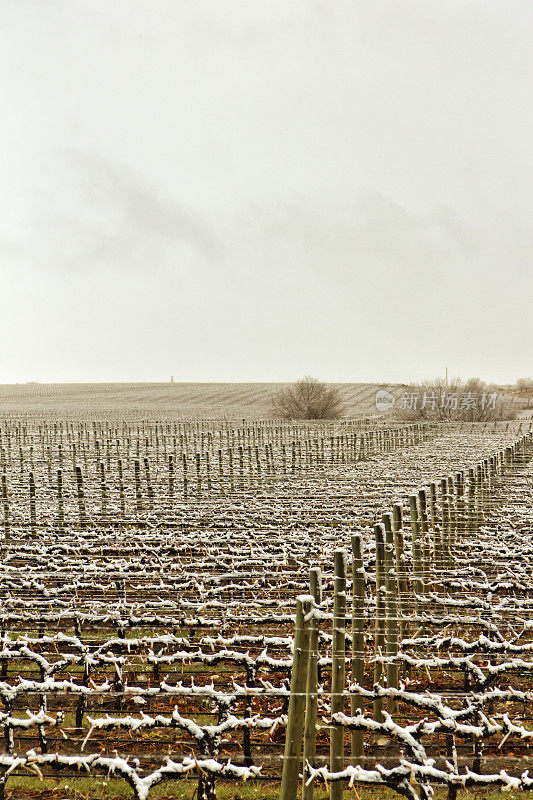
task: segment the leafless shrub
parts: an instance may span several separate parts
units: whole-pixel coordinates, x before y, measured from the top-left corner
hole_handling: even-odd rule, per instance
[[[533,378],[522,378],[516,381],[516,387],[520,394],[526,394],[528,395],[533,393]]]
[[[343,409],[342,395],[339,389],[328,385],[311,376],[307,376],[288,387],[284,387],[275,393],[271,399],[271,407],[272,413],[281,418],[288,419],[337,419],[342,415]]]

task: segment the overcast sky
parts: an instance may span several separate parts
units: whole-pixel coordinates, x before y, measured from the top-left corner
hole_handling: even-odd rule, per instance
[[[386,381],[420,379],[444,373],[507,382],[532,374],[533,226],[533,3],[529,0],[70,0],[0,0],[0,262],[0,382],[168,380],[290,380],[306,374],[337,381]]]

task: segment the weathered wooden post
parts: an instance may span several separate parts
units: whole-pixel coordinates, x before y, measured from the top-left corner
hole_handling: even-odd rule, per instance
[[[223,483],[224,476],[223,463],[223,457],[222,450],[220,447],[218,450],[218,461],[219,483],[219,492],[221,495],[224,494]]]
[[[196,477],[196,486],[197,496],[200,497],[201,493],[202,486],[201,473],[201,468],[200,453],[196,451],[195,455]]]
[[[87,520],[86,515],[82,472],[80,466],[76,466],[75,471],[77,498],[78,503],[79,523],[81,529],[85,528]]]
[[[36,499],[35,501],[36,494],[34,474],[31,470],[29,473],[29,485],[30,507],[30,526],[32,533],[35,533],[36,525]]]
[[[101,514],[102,518],[105,518],[107,511],[107,490],[105,476],[105,467],[104,462],[101,462],[99,466],[100,479],[101,497]]]
[[[139,514],[141,510],[141,494],[140,471],[140,463],[137,458],[134,462],[134,474],[135,486],[136,506],[136,510]]]
[[[314,782],[306,783],[308,777],[307,764],[315,767],[316,745],[316,732],[318,697],[317,689],[318,679],[318,664],[319,656],[318,651],[319,631],[318,620],[313,616],[310,621],[309,630],[309,656],[307,680],[303,760],[303,777],[302,800],[312,800],[314,792]],[[314,566],[310,571],[310,594],[314,599],[315,605],[319,607],[322,601],[322,574],[320,568]]]
[[[117,466],[118,464],[118,472],[119,494],[119,500],[121,516],[124,521],[126,516],[125,495],[124,491],[123,468],[123,464],[122,459],[118,459]]]
[[[404,617],[405,606],[408,601],[408,594],[409,590],[408,585],[406,560],[404,546],[403,523],[403,509],[401,501],[393,504],[392,521],[394,545],[395,549],[396,568],[398,579],[398,587],[399,591],[398,600],[400,617]],[[400,637],[406,636],[406,621],[401,619],[400,626]]]
[[[438,535],[437,512],[437,485],[434,481],[429,484],[429,495],[428,499],[429,509],[429,515],[431,523],[432,539],[431,545],[432,547],[432,558],[434,567],[438,569],[440,567],[437,556],[438,547],[437,543]]]
[[[291,673],[291,684],[288,717],[283,761],[282,780],[280,794],[280,800],[296,800],[297,796],[305,717],[307,679],[310,623],[310,613],[312,609],[313,599],[310,595],[302,595],[297,598],[293,662]]]
[[[392,514],[388,513],[382,516],[385,529],[385,568],[386,602],[386,658],[395,659],[398,654],[398,610],[397,587],[397,575],[394,565],[394,545],[392,523]],[[398,689],[398,664],[392,661],[387,663],[387,687]],[[388,709],[391,714],[397,712],[397,701],[393,698],[388,698]]]
[[[448,514],[449,524],[449,543],[450,559],[454,551],[457,531],[457,507],[455,501],[455,484],[453,476],[448,476],[447,479]]]
[[[333,621],[332,658],[331,709],[332,717],[335,713],[344,711],[345,670],[345,663],[346,585],[347,554],[345,549],[337,548],[334,554],[334,598]],[[344,765],[344,728],[340,725],[333,725],[330,737],[330,768],[332,772],[342,771]],[[342,800],[343,788],[343,781],[333,781],[331,785],[330,800]]]
[[[427,494],[425,489],[418,490],[418,506],[420,511],[419,518],[419,526],[421,547],[422,565],[422,576],[426,586],[429,580],[431,561],[431,557],[428,538],[429,532],[429,522],[427,512]]]
[[[409,499],[412,536],[413,579],[414,606],[416,615],[418,614],[419,606],[419,602],[416,595],[421,595],[423,591],[422,566],[422,557],[420,537],[420,529],[418,517],[417,500],[416,495],[411,495]]]
[[[365,600],[366,584],[363,559],[362,534],[356,534],[351,538],[353,554],[352,576],[353,582],[352,641],[352,653],[351,676],[352,682],[362,686],[364,681],[365,631]],[[351,755],[354,764],[361,763],[364,755],[364,744],[363,731],[351,731]],[[354,717],[363,710],[363,698],[352,692],[351,697],[351,713]]]
[[[381,660],[385,653],[386,632],[385,623],[385,595],[386,591],[385,578],[385,532],[383,524],[377,524],[374,526],[376,557],[375,562],[376,584],[375,647],[374,683],[381,683],[383,679],[383,664]],[[373,704],[374,719],[378,722],[383,722],[383,698],[376,697]]]
[[[169,499],[172,501],[174,490],[174,464],[173,455],[169,453],[168,460],[168,489]]]
[[[9,503],[8,492],[7,477],[4,472],[2,475],[2,502],[3,506],[4,526],[4,537],[5,541],[9,541],[10,537]]]
[[[449,561],[450,531],[450,522],[448,498],[447,486],[447,482],[444,477],[440,482],[441,506],[441,518],[442,516],[441,531],[442,559],[443,568],[448,565]]]
[[[63,493],[63,485],[62,470],[58,468],[57,473],[57,490],[58,512],[58,525],[59,529],[62,529],[64,525],[64,516]]]
[[[233,494],[235,490],[234,478],[233,463],[233,449],[229,447],[228,452],[228,463],[230,483],[230,490]]]
[[[476,527],[476,518],[475,495],[475,472],[473,468],[468,468],[468,490],[467,494],[468,500],[468,510],[467,512],[468,516],[467,529],[470,538],[475,533]]]

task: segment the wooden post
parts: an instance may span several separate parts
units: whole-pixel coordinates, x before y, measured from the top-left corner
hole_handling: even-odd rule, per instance
[[[345,549],[337,548],[334,554],[334,598],[333,621],[332,660],[331,709],[332,714],[344,711],[345,667],[346,585],[347,554]],[[341,771],[344,765],[344,727],[333,724],[330,737],[330,768],[332,772]],[[333,781],[331,785],[330,796],[332,800],[342,800],[343,790],[343,781]]]
[[[317,689],[318,679],[318,664],[319,656],[318,651],[319,629],[317,618],[313,617],[310,621],[309,642],[309,656],[307,681],[303,760],[303,775],[302,800],[312,800],[314,792],[314,781],[306,786],[307,772],[306,765],[315,766],[316,746],[316,732],[318,697]],[[322,574],[320,568],[314,567],[310,569],[310,594],[314,599],[316,606],[320,606],[322,601]]]
[[[383,524],[376,524],[374,528],[376,552],[376,562],[375,566],[376,576],[376,604],[375,627],[375,656],[376,660],[374,666],[374,683],[381,683],[383,679],[383,663],[380,659],[384,656],[386,635],[385,630],[385,595],[386,590],[385,581],[385,548],[384,537],[385,533]],[[375,698],[373,706],[375,722],[383,722],[383,698]]]
[[[296,800],[297,796],[303,733],[304,729],[308,665],[309,635],[309,615],[312,608],[313,598],[307,594],[297,597],[293,663],[291,673],[291,684],[287,727],[286,734],[280,795],[280,800]]]
[[[134,464],[135,491],[136,499],[136,510],[138,514],[141,510],[141,495],[140,472],[140,465],[139,460],[135,459]]]
[[[234,478],[233,465],[233,449],[229,447],[228,454],[229,467],[230,487],[230,491],[233,493],[235,490]]]
[[[353,590],[352,635],[352,672],[351,676],[352,682],[362,686],[364,681],[365,631],[365,599],[366,585],[363,558],[362,534],[352,535],[353,564],[352,568]],[[351,755],[354,764],[361,764],[364,753],[364,744],[363,731],[351,731]],[[363,710],[363,698],[351,693],[351,713],[354,717]]]
[[[455,501],[455,485],[453,476],[448,476],[447,479],[448,514],[449,524],[449,541],[450,559],[454,551],[457,529],[457,509]]]
[[[386,599],[386,654],[388,658],[396,658],[398,654],[398,612],[397,589],[397,575],[394,566],[394,545],[391,514],[384,514],[383,519],[385,530],[385,582],[387,594]],[[387,663],[387,687],[398,689],[398,663]],[[397,701],[393,698],[388,698],[388,709],[391,714],[397,712]]]
[[[188,488],[187,465],[187,456],[185,452],[182,455],[183,482],[183,499],[187,501],[188,493]]]
[[[420,531],[418,517],[417,498],[414,494],[409,497],[412,537],[413,578],[413,590],[414,594],[419,596],[423,592],[422,569],[422,559],[420,537]],[[414,604],[415,612],[418,615],[419,605],[418,600],[415,595]]]
[[[201,468],[200,453],[196,452],[195,456],[196,474],[196,482],[197,496],[200,497],[201,493]]]
[[[439,568],[437,557],[437,507],[437,486],[435,482],[431,482],[429,485],[429,514],[431,522],[432,539],[431,544],[433,565],[435,569]]]
[[[173,455],[169,453],[168,460],[168,492],[170,500],[172,501],[174,490],[174,464]]]
[[[104,462],[100,462],[100,475],[101,497],[101,514],[102,518],[105,518],[107,511],[107,490],[105,478],[105,467]]]
[[[422,570],[422,576],[425,584],[429,582],[430,568],[430,552],[428,539],[429,523],[427,512],[427,494],[425,489],[420,489],[418,493],[418,506],[420,510],[419,521],[420,540],[421,546]]]
[[[62,530],[64,523],[64,517],[63,494],[63,489],[62,470],[58,468],[57,473],[57,488],[58,510],[58,527]]]
[[[76,484],[77,496],[79,515],[79,523],[81,529],[85,528],[87,520],[86,515],[82,473],[80,466],[76,466],[75,470]]]
[[[400,639],[406,638],[408,634],[408,626],[406,618],[406,613],[409,593],[405,555],[404,548],[403,525],[403,511],[401,503],[393,503],[393,516],[392,521],[396,560],[396,569],[398,580],[398,610],[400,621],[399,629]]]
[[[36,503],[35,498],[36,494],[34,476],[33,472],[29,472],[29,484],[30,506],[30,524],[32,533],[35,533],[36,525]]]
[[[447,485],[446,479],[441,479],[440,483],[441,499],[441,514],[442,518],[441,531],[442,565],[443,569],[447,566],[450,561],[449,555],[450,535],[450,522],[448,498]]]
[[[7,477],[4,472],[2,475],[2,502],[3,506],[4,526],[4,537],[5,541],[9,541],[10,537],[9,503],[8,496]]]

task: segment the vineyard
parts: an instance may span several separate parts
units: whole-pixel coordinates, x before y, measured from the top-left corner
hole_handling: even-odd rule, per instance
[[[3,748],[0,758],[0,800],[11,797],[10,782],[31,774],[35,783],[57,777],[123,780],[135,800],[152,800],[158,786],[206,800],[244,781],[275,788],[283,800],[327,792],[336,800],[353,787],[381,786],[409,798],[429,798],[439,785],[450,799],[469,786],[522,791],[533,789],[531,746],[533,742],[533,426],[531,422],[388,425],[373,414],[332,423],[291,423],[252,417],[241,419],[114,416],[38,415],[28,408],[26,414],[6,414],[0,426],[2,516],[0,693]]]

